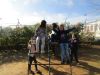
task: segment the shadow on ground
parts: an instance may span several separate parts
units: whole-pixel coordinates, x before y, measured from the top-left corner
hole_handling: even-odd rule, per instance
[[[27,59],[27,51],[19,50],[3,50],[1,51],[0,52],[0,64],[10,63],[16,61],[14,62],[20,61],[26,59]]]
[[[88,61],[94,61],[95,62],[100,61],[100,48],[81,48],[83,49],[79,50],[79,55],[80,59]]]
[[[83,62],[81,61],[79,65],[76,67],[80,67],[86,70],[88,70],[88,74],[86,75],[97,75],[98,74],[99,75],[100,73],[100,68],[95,67],[88,64],[89,63]]]
[[[70,73],[64,72],[63,71],[59,71],[60,70],[55,69],[52,67],[49,68],[49,66],[44,65],[40,67],[43,67],[45,70],[48,70],[48,72],[49,72],[49,69],[50,69],[50,75],[52,73],[52,75],[71,75]],[[49,74],[49,73],[48,73]]]

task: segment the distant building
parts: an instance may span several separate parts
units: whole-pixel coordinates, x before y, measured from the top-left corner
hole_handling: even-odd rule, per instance
[[[100,20],[96,20],[96,21],[89,22],[84,25],[84,32],[86,33],[90,32],[94,34],[95,39],[100,39]]]

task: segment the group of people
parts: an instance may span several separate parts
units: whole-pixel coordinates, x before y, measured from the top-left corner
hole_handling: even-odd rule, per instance
[[[78,59],[77,52],[78,54],[78,49],[79,39],[77,35],[73,33],[70,35],[69,36],[69,32],[73,31],[78,28],[76,27],[74,27],[70,29],[66,30],[64,28],[64,24],[62,24],[59,26],[55,23],[51,24],[53,25],[53,27],[50,39],[51,39],[51,42],[55,44],[59,44],[57,45],[60,46],[61,56],[61,64],[67,63],[71,63],[73,60],[73,58],[74,56],[77,63],[79,62]],[[58,52],[57,54],[58,50],[57,52],[58,48],[57,50],[58,47],[55,47],[53,51],[54,51],[54,52],[57,57]]]
[[[79,40],[76,34],[74,34],[74,33],[69,36],[69,32],[73,31],[78,28],[77,27],[77,26],[67,30],[64,29],[64,24],[62,24],[59,26],[55,23],[53,23],[52,26],[53,26],[52,31],[49,37],[49,40],[53,45],[58,44],[54,49],[53,47],[53,51],[56,56],[58,51],[57,47],[58,48],[57,46],[60,46],[61,56],[61,64],[63,64],[68,63],[68,64],[72,62],[73,60],[74,57],[76,61],[78,63],[79,63],[78,58],[78,54],[77,54],[78,52],[78,48]],[[43,20],[42,19],[41,24],[38,28],[39,29],[36,29],[35,35],[32,37],[28,44],[28,48],[30,52],[29,53],[29,71],[31,68],[32,61],[35,61],[33,62],[37,63],[36,58],[34,53],[39,53],[37,52],[44,53],[45,53],[45,43],[47,36],[48,38],[47,29],[46,22],[47,21]],[[38,70],[37,68],[37,64],[36,66],[35,64],[36,70]],[[41,44],[39,47],[40,42]]]

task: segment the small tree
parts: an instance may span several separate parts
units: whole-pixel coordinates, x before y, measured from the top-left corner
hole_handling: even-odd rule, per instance
[[[77,23],[75,26],[76,28],[72,33],[76,34],[80,41],[81,43],[82,32],[83,34],[82,30],[83,32],[83,28],[84,24],[82,23]]]
[[[79,23],[75,26],[77,26],[77,30],[76,28],[75,33],[79,36],[81,44],[82,43],[86,43],[91,44],[94,40],[94,33],[90,32],[85,33],[83,30],[84,28],[84,24],[83,23]]]

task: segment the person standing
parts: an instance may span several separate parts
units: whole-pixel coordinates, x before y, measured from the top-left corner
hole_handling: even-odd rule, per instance
[[[36,44],[35,40],[32,38],[31,38],[28,43],[28,47],[29,51],[28,56],[28,72],[34,73],[31,69],[32,62],[34,61],[35,65],[35,69],[38,74],[39,71],[37,66],[36,53],[35,44]]]
[[[79,39],[76,34],[72,34],[72,38],[70,39],[71,47],[71,63],[73,60],[74,57],[77,64],[78,62],[79,64],[78,57],[78,51],[79,43]]]
[[[58,40],[59,42],[58,36],[59,38],[58,33],[55,32],[59,31],[59,26],[55,23],[52,24],[53,27],[50,39],[51,39],[51,44],[53,52],[56,57],[58,57],[59,53],[58,49],[59,51],[58,47],[60,46],[58,46],[59,44]]]
[[[61,64],[68,63],[69,65],[70,61],[70,54],[69,50],[68,41],[69,37],[68,39],[68,33],[75,29],[76,28],[72,28],[67,30],[64,29],[64,24],[61,24],[59,28],[59,31],[54,31],[57,32],[59,36],[59,40],[61,51]]]
[[[39,46],[40,44],[41,47],[41,53],[45,53],[45,49],[44,51],[45,45],[46,33],[46,22],[47,21],[43,20],[42,19],[41,24],[37,29],[35,33],[36,41],[36,49],[38,53],[40,51]],[[41,46],[40,43],[40,41],[41,42]]]

